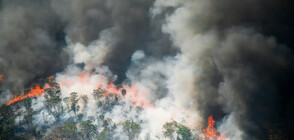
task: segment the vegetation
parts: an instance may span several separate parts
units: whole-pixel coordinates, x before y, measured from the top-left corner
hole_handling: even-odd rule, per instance
[[[60,88],[58,84],[56,83],[52,83],[53,87],[51,88],[46,89],[45,99],[44,104],[46,109],[54,116],[56,120],[59,120],[59,118],[63,110],[62,102],[60,101],[62,101],[60,97]]]
[[[77,104],[78,100],[78,96],[76,92],[71,92],[73,93],[70,93],[71,109],[75,114],[77,114],[75,113],[79,110],[79,106]]]
[[[63,137],[71,139],[75,139],[77,134],[77,129],[76,122],[72,121],[73,122],[68,123],[63,126],[62,131]]]
[[[179,124],[175,121],[171,121],[173,122],[166,122],[163,126],[163,132],[164,136],[170,138],[172,140],[174,139],[175,131],[177,135],[177,140],[190,140],[192,139],[192,135],[191,130],[187,127],[183,125]]]
[[[97,138],[97,140],[111,140],[112,139],[111,134],[109,128],[104,128],[102,131],[102,133],[101,131]]]
[[[163,132],[164,136],[170,138],[170,139],[174,139],[174,133],[177,129],[178,125],[176,121],[171,121],[173,122],[168,122],[163,125]]]
[[[95,125],[93,125],[91,120],[86,120],[88,121],[83,121],[80,123],[81,131],[83,138],[89,139],[96,135],[97,133],[96,134],[97,126]]]
[[[4,104],[0,108],[0,140],[12,139],[16,139],[15,132],[15,116],[11,107]]]
[[[132,121],[128,120],[126,120],[123,124],[123,130],[127,135],[130,140],[131,140],[135,139],[138,135],[140,133],[141,129],[140,125]]]
[[[79,109],[78,102],[84,103],[84,108],[88,102],[89,97],[85,96],[78,96],[78,93],[74,92],[70,93],[70,95],[62,100],[59,85],[53,81],[50,81],[50,88],[45,89],[45,91],[43,103],[44,107],[41,111],[32,107],[32,98],[26,98],[15,104],[9,106],[4,104],[0,108],[0,140],[13,139],[65,139],[78,140],[82,139],[86,140],[90,139],[105,140],[117,139],[117,132],[123,132],[122,135],[130,140],[138,139],[142,129],[141,122],[135,122],[131,120],[126,120],[121,122],[115,123],[106,115],[107,111],[117,104],[118,100],[118,96],[110,94],[106,96],[101,94],[105,92],[103,89],[95,90],[92,97],[98,97],[94,100],[101,104],[100,108],[101,113],[96,116],[90,116]],[[167,122],[162,126],[163,130],[162,132],[165,137],[174,140],[192,140],[192,135],[191,130],[187,127],[174,121],[170,122]],[[37,126],[40,124],[36,124],[34,119],[41,116],[34,116],[38,113],[44,115],[40,117],[44,120],[44,124],[48,123],[48,125],[42,126]],[[148,131],[142,139],[148,140],[153,139]],[[144,110],[143,108],[130,106],[130,109],[135,109],[135,112],[140,112]],[[28,88],[25,93],[25,94],[31,92]],[[154,139],[162,139],[159,135]],[[45,131],[49,129],[52,131]],[[70,115],[66,114],[70,112]],[[51,116],[51,122],[50,124],[50,118]]]
[[[177,138],[179,140],[191,140],[192,138],[191,139],[192,134],[190,129],[187,127],[183,125],[178,125],[177,129],[178,127],[177,134],[178,135]]]

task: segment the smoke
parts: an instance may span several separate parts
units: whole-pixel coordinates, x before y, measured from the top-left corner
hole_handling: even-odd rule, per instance
[[[27,87],[31,82],[41,77],[46,77],[55,73],[63,70],[72,58],[63,50],[66,45],[65,36],[68,38],[69,42],[76,43],[80,43],[87,46],[97,39],[101,37],[101,32],[109,32],[117,39],[106,47],[110,55],[105,54],[105,58],[98,63],[102,63],[110,68],[115,74],[119,75],[118,83],[125,79],[125,73],[130,62],[131,56],[133,52],[140,48],[148,48],[150,42],[154,48],[158,44],[168,44],[168,38],[164,36],[159,36],[157,32],[153,31],[158,25],[151,25],[149,14],[149,10],[152,5],[153,1],[127,1],[122,2],[101,0],[73,1],[66,0],[60,1],[26,1],[26,2],[16,0],[12,1],[2,1],[1,7],[1,72],[5,75],[3,84],[4,90],[8,88],[15,94],[17,90]],[[164,41],[149,41],[153,38],[158,36]],[[162,51],[170,46],[158,48]]]
[[[64,45],[65,47],[64,34],[62,28],[63,25],[55,14],[51,10],[51,8],[47,6],[49,2],[41,1],[36,2],[12,1],[1,1],[0,24],[0,73],[4,74],[2,84],[3,91],[7,91],[8,89],[15,94],[20,90],[29,85],[30,83],[39,78],[48,76],[62,70],[67,65],[68,59],[66,52],[62,50]],[[3,92],[1,96],[3,97],[7,96],[7,92]]]
[[[282,74],[281,71],[285,71],[290,72],[289,69],[293,70],[293,58],[291,50],[284,45],[279,44],[274,37],[261,34],[257,31],[263,31],[270,30],[266,25],[263,29],[259,24],[263,21],[262,16],[266,16],[267,9],[263,9],[262,1],[245,1],[241,4],[231,1],[222,2],[210,1],[200,1],[186,1],[177,5],[179,6],[173,14],[167,18],[167,22],[163,27],[163,31],[169,33],[175,46],[180,48],[181,52],[178,57],[178,61],[186,66],[190,66],[191,72],[183,72],[182,77],[187,74],[189,78],[193,77],[189,83],[193,83],[189,96],[193,98],[196,107],[202,117],[206,118],[213,113],[219,116],[227,116],[220,125],[220,130],[223,135],[230,139],[263,139],[267,138],[266,129],[269,124],[274,122],[274,119],[278,117],[279,109],[281,103],[278,99],[284,88],[289,88],[287,84],[282,86],[278,83],[285,83],[285,78],[289,73]],[[162,5],[162,3],[153,9],[154,14],[165,6],[174,6],[167,3]],[[275,17],[272,19],[267,19],[273,24],[278,24]],[[274,6],[275,2],[267,2],[269,5]]]
[[[77,92],[79,99],[79,113],[83,114],[83,121],[94,116],[94,124],[102,125],[97,116],[103,114],[107,118],[111,118],[116,125],[127,119],[142,123],[141,138],[150,133],[151,139],[162,138],[162,126],[165,122],[175,120],[193,129],[193,134],[201,137],[201,131],[209,115],[214,115],[217,121],[218,131],[228,139],[267,139],[267,127],[280,120],[282,103],[286,95],[292,91],[291,84],[293,65],[292,41],[290,37],[293,33],[291,11],[288,7],[291,3],[286,0],[279,1],[253,0],[238,1],[230,0],[221,1],[211,0],[174,0],[170,1],[158,0],[82,0],[20,1],[5,1],[1,2],[0,21],[0,74],[4,74],[1,86],[1,100],[7,100],[9,93],[13,93],[31,84],[34,80],[56,74],[55,81],[60,84],[61,98],[69,97],[71,92]],[[117,90],[121,87],[127,90],[126,98],[118,98],[117,104],[112,105],[112,96],[102,98],[100,102],[109,102],[108,106],[98,107],[92,91],[100,87],[110,90]],[[33,100],[33,109],[38,113],[34,117],[36,124],[42,124],[39,129],[58,123],[43,106],[44,96]],[[76,120],[74,112],[62,113],[61,119],[63,123],[69,120]],[[119,125],[114,137],[123,136],[122,140],[127,138]],[[80,98],[85,95],[89,97],[87,101]],[[112,83],[120,84],[116,89]],[[136,105],[145,109],[135,109]],[[112,108],[105,111],[105,107]],[[68,106],[63,102],[64,107]]]
[[[142,1],[128,0],[121,1],[113,0],[108,1],[100,0],[75,1],[65,0],[60,1],[58,0],[52,0],[52,6],[60,17],[68,23],[65,29],[65,31],[69,38],[74,42],[79,42],[83,44],[87,45],[93,41],[100,37],[100,32],[106,29],[111,30],[113,36],[117,39],[116,42],[108,46],[109,52],[110,55],[106,55],[106,57],[103,61],[103,64],[108,66],[115,74],[119,75],[119,81],[121,82],[125,77],[125,73],[130,62],[130,58],[133,52],[140,48],[145,48],[147,41],[151,36],[149,31],[151,27],[150,22],[149,14],[148,13],[153,1],[147,0]]]

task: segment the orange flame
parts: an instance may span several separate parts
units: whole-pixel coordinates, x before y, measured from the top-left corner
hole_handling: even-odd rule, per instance
[[[148,92],[140,93],[138,92],[138,88],[134,86],[130,87],[126,86],[123,86],[119,88],[117,88],[113,82],[108,83],[110,84],[104,85],[100,83],[103,81],[102,77],[102,73],[100,73],[99,76],[99,83],[101,84],[98,84],[97,88],[104,89],[105,92],[101,94],[105,96],[107,96],[109,94],[121,95],[122,90],[125,89],[127,93],[126,97],[130,97],[130,100],[133,105],[138,106],[144,108],[149,108],[153,107],[153,104],[147,100],[147,98]],[[36,85],[36,87],[31,89],[31,91],[27,94],[18,96],[11,100],[8,104],[9,105],[13,103],[17,102],[23,99],[28,97],[32,97],[37,96],[43,93],[45,88],[50,88],[50,85],[46,84],[43,88],[42,90],[39,85]],[[78,78],[79,82],[85,84],[89,84],[89,79],[91,75],[91,73],[89,72],[84,72],[80,74],[79,74],[77,78]],[[64,79],[58,83],[61,86],[65,86],[70,87],[73,83],[74,82],[70,79]],[[55,76],[50,76],[48,79],[49,82],[51,82],[54,77]]]
[[[224,138],[216,132],[214,126],[212,126],[216,123],[215,122],[213,119],[212,114],[210,117],[209,115],[208,121],[208,125],[206,129],[203,129],[204,134],[205,138],[210,140],[217,139],[219,140]]]
[[[141,107],[145,109],[145,108],[149,108],[153,107],[153,104],[147,100],[147,96],[148,94],[147,92],[139,93],[138,92],[138,88],[134,86],[133,86],[129,88],[126,88],[127,94],[128,95],[132,96],[131,97],[131,102],[136,106],[137,106]],[[129,94],[131,93],[132,95]]]
[[[101,95],[107,96],[105,95],[112,94],[120,95],[121,91],[124,89],[126,90],[127,94],[126,96],[130,97],[130,100],[133,105],[144,108],[149,108],[153,107],[153,104],[146,99],[148,93],[146,92],[142,93],[138,93],[138,88],[134,86],[130,87],[122,87],[117,89],[113,83],[111,82],[107,88],[104,88],[105,92]],[[101,85],[97,86],[99,87],[103,86]]]
[[[37,84],[34,88],[31,88],[30,92],[24,95],[19,95],[21,96],[14,97],[14,99],[13,99],[6,104],[9,105],[11,104],[19,101],[29,97],[34,97],[39,95],[43,93],[44,91],[44,89],[40,88],[41,87]]]
[[[50,83],[54,77],[54,75],[53,75],[49,77],[48,80]]]
[[[91,74],[90,72],[85,72],[87,73],[82,73],[78,75],[78,77],[81,83],[87,83],[89,80],[89,78]]]
[[[2,74],[0,74],[0,83],[2,80],[4,75]]]
[[[117,94],[117,95],[121,92],[122,88],[117,89],[111,81],[108,87],[104,89],[106,91],[102,94],[104,95],[107,96],[105,95],[112,94]],[[101,87],[101,85],[97,86],[100,87]]]

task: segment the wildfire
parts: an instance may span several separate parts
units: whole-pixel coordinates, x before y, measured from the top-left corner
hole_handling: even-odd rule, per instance
[[[53,75],[49,77],[48,80],[50,83],[54,77]]]
[[[132,104],[135,104],[133,105],[138,106],[144,108],[150,108],[153,106],[152,103],[147,100],[147,98],[146,98],[148,93],[147,92],[141,93],[138,92],[138,88],[134,86],[130,87],[123,86],[119,88],[116,87],[113,83],[114,82],[110,82],[107,86],[102,86],[104,85],[100,84],[96,87],[99,89],[104,89],[105,92],[101,95],[107,96],[109,94],[113,94],[120,95],[121,91],[124,89],[128,92],[127,96],[130,97]],[[86,72],[78,75],[79,82],[84,84],[88,84],[89,80],[89,78],[91,75],[91,73],[90,72]],[[102,78],[102,72],[100,72],[99,75],[99,82],[101,83],[103,79]],[[71,83],[70,79],[69,81],[65,82],[66,83]]]
[[[106,95],[110,94],[114,94],[119,95],[123,89],[125,89],[127,93],[126,97],[127,96],[130,97],[130,100],[133,105],[144,108],[149,108],[153,107],[152,103],[147,100],[147,92],[141,93],[138,92],[138,88],[134,86],[130,87],[123,86],[124,88],[121,88],[123,87],[117,89],[113,83],[111,82],[108,87],[107,86],[104,90],[106,91],[101,95],[107,96]],[[97,86],[100,87],[101,87],[101,85]]]
[[[153,107],[153,104],[147,100],[147,98],[148,92],[139,93],[139,89],[135,86],[131,86],[131,87],[123,85],[119,88],[117,88],[115,84],[112,82],[107,83],[109,84],[102,84],[103,82],[102,73],[99,73],[99,78],[98,85],[95,87],[98,89],[103,89],[104,93],[101,94],[105,96],[109,94],[114,94],[119,96],[123,96],[124,99],[129,99],[129,100],[134,106],[138,106],[144,108],[149,108]],[[71,88],[76,82],[80,83],[84,85],[89,85],[94,84],[90,82],[91,73],[89,72],[83,72],[80,74],[76,76],[78,77],[74,77],[74,79],[66,78],[62,79],[58,84],[62,87],[60,88]],[[22,95],[15,97],[10,101],[7,105],[17,102],[25,98],[30,97],[34,97],[42,94],[46,88],[50,88],[50,84],[45,84],[45,85],[42,89],[38,84],[33,88],[31,88],[30,92],[27,94]],[[52,76],[51,76],[47,78],[49,82],[55,81],[54,78],[56,77]],[[127,93],[127,95],[121,95],[121,94],[124,89]]]
[[[112,82],[111,82],[107,88],[105,88],[105,92],[102,94],[106,96],[106,95],[111,94],[119,94],[121,92],[122,88],[117,89]],[[100,87],[101,87],[101,85],[97,86]]]
[[[139,89],[135,86],[133,86],[129,88],[126,88],[127,93],[129,94],[126,94],[131,96],[131,101],[135,106],[139,106],[143,108],[149,108],[153,107],[153,104],[147,100],[147,97],[148,93],[146,92],[139,93],[138,90]]]
[[[2,74],[0,74],[0,83],[2,80],[4,75]]]
[[[208,125],[206,129],[203,129],[203,131],[205,138],[211,140],[215,139],[220,140],[224,138],[220,135],[218,134],[217,133],[214,127],[215,121],[214,121],[212,116],[213,115],[209,116],[208,121]]]
[[[29,97],[34,97],[40,95],[44,92],[44,89],[50,88],[50,85],[46,84],[44,84],[46,85],[42,88],[41,89],[39,84],[35,84],[37,85],[33,88],[31,88],[29,93],[14,97],[15,98],[11,100],[6,104],[9,105],[19,101]],[[51,82],[54,77],[53,75],[48,78],[49,82]]]
[[[6,104],[9,105],[13,103],[17,102],[23,99],[30,97],[34,97],[39,95],[43,93],[44,91],[44,89],[40,88],[41,87],[37,84],[34,88],[31,88],[30,92],[26,94],[15,97],[13,98],[15,99],[13,99]]]
[[[79,81],[82,83],[87,83],[91,74],[90,72],[85,72],[87,73],[82,73],[78,75]]]

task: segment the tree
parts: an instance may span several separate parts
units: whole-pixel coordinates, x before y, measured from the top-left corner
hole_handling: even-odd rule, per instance
[[[97,140],[111,140],[112,139],[109,128],[105,127],[100,133],[97,138]]]
[[[174,135],[175,131],[177,135],[177,140],[191,140],[192,138],[191,139],[192,134],[190,129],[187,127],[183,125],[179,124],[175,121],[171,121],[173,122],[166,122],[163,126],[163,133],[165,137],[169,137],[171,140],[175,139],[174,138],[175,133]]]
[[[70,95],[71,107],[71,111],[72,109],[75,114],[76,114],[77,110],[78,112],[79,107],[77,106],[78,98],[77,99],[78,96],[76,92],[71,92]]]
[[[8,106],[4,104],[0,107],[0,140],[11,139],[16,139],[15,132],[14,133],[15,123],[15,116],[11,107],[12,106]]]
[[[78,116],[78,120],[81,120],[83,118],[83,114],[79,113],[81,114],[76,115]]]
[[[59,120],[60,116],[63,111],[62,102],[60,101],[62,101],[60,97],[60,88],[58,84],[57,83],[53,85],[54,86],[45,90],[46,91],[44,103],[46,109],[53,115],[55,119]],[[54,83],[49,83],[52,84]]]
[[[103,123],[102,125],[105,129],[109,124],[107,120],[103,120]]]
[[[82,134],[84,138],[89,139],[92,137],[92,136],[97,134],[96,129],[97,131],[97,126],[92,124],[92,121],[90,120],[86,120],[88,121],[83,121],[80,123],[81,131]]]
[[[65,124],[62,128],[62,133],[63,137],[65,137],[71,139],[75,139],[76,137],[77,131],[76,122],[72,121],[72,122]]]
[[[64,102],[66,106],[66,109],[69,113],[71,110],[70,104],[71,105],[69,97],[65,97],[64,99],[63,97],[63,102]]]
[[[176,121],[171,121],[173,122],[168,122],[163,125],[163,132],[164,136],[170,138],[172,140],[174,139],[174,133],[178,128],[177,129],[178,125]]]
[[[102,97],[104,96],[102,94],[106,92],[104,89],[98,88],[100,89],[97,89],[93,90],[93,96],[95,100],[100,99],[98,98]]]
[[[123,131],[126,133],[130,140],[131,140],[135,139],[138,135],[140,133],[141,129],[140,125],[132,121],[128,120],[126,120],[123,124]]]
[[[82,95],[81,97],[83,105],[83,108],[86,108],[88,102],[88,98],[89,99],[87,95]]]
[[[191,140],[192,138],[191,139],[192,134],[190,129],[187,127],[183,125],[178,125],[177,128],[178,126],[177,135],[178,135],[177,138],[179,140]]]
[[[27,126],[28,131],[32,133],[32,132],[34,128],[33,127],[33,110],[31,106],[32,103],[31,98],[26,98],[22,100],[22,102],[24,106],[26,109],[26,111],[24,113],[24,119]]]
[[[99,115],[99,119],[102,120],[104,120],[104,115],[100,114],[102,115]]]

